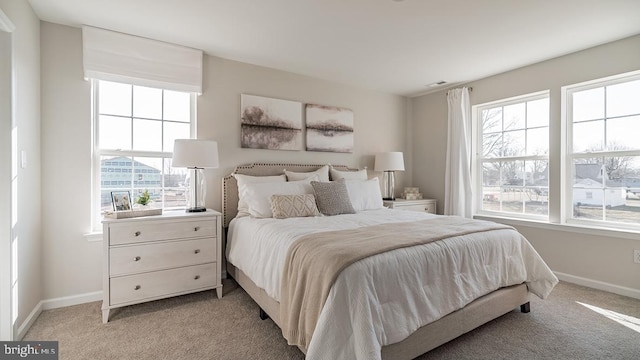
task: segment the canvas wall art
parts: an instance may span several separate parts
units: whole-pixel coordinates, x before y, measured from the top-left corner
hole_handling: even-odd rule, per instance
[[[241,148],[288,150],[303,150],[302,137],[302,103],[298,102],[251,95],[241,94]]]
[[[306,147],[307,151],[318,151],[348,153],[352,153],[354,144],[354,120],[353,111],[349,109],[329,106],[310,104],[306,104]]]

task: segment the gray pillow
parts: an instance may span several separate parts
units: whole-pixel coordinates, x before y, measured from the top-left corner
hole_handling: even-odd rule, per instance
[[[342,214],[354,214],[355,211],[351,203],[345,181],[346,180],[342,179],[341,180],[330,182],[322,182],[312,181],[311,184],[314,190],[316,198],[316,202],[318,209],[322,214],[330,216]]]

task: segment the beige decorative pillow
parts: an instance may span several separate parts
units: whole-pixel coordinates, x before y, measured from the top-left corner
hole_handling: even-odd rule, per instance
[[[293,195],[273,195],[270,197],[271,203],[271,208],[274,218],[281,219],[296,217],[301,217],[316,216],[320,215],[316,205],[315,197],[311,194],[297,194]]]

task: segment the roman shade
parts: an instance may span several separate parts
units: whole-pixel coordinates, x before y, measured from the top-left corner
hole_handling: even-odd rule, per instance
[[[83,42],[83,65],[85,78],[91,78],[173,90],[178,91],[202,93],[202,51],[164,42],[87,26],[83,26],[82,30]]]

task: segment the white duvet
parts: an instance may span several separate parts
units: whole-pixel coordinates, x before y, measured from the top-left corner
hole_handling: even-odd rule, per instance
[[[351,265],[338,276],[324,306],[307,352],[307,359],[380,359],[381,347],[401,341],[419,328],[465,306],[475,299],[499,288],[526,282],[530,291],[543,299],[548,295],[558,280],[526,239],[514,230],[496,230],[451,238],[424,245],[400,249],[367,258]],[[428,213],[382,209],[341,216],[280,219],[258,219],[247,217],[234,219],[228,228],[227,259],[279,302],[282,271],[288,247],[300,237],[309,233],[353,228],[387,222],[401,222],[418,220],[437,216]]]

